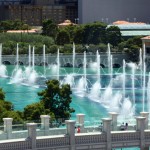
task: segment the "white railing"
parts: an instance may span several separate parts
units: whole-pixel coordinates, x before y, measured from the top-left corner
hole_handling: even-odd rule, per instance
[[[60,129],[59,128],[51,129],[49,127],[49,121],[50,117],[46,115],[41,115],[42,124],[41,129],[37,129],[37,123],[27,123],[27,130],[21,131],[12,131],[12,118],[4,118],[4,131],[0,135],[0,150],[29,150],[33,149],[40,150],[47,150],[51,149],[58,150],[77,150],[75,149],[85,150],[90,149],[109,150],[117,148],[132,147],[138,147],[142,150],[148,150],[150,143],[150,131],[148,128],[148,123],[147,121],[148,117],[148,113],[145,112],[140,114],[146,117],[139,116],[141,117],[136,117],[136,129],[131,130],[117,131],[117,127],[116,120],[116,113],[111,113],[113,118],[102,118],[102,125],[103,123],[102,129],[93,132],[85,133],[88,130],[84,126],[84,114],[78,114],[77,121],[81,128],[81,133],[75,133],[75,127],[76,121],[72,120],[65,120],[66,128]],[[61,135],[54,135],[59,133]],[[18,138],[20,139],[13,139]]]

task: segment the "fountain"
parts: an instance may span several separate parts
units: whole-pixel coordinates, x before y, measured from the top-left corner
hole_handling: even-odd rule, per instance
[[[23,79],[23,72],[21,68],[19,66],[19,46],[17,42],[16,58],[16,62],[15,69],[14,69],[11,77],[10,84],[15,83],[22,83]]]
[[[101,56],[97,50],[95,62],[90,62],[90,68],[88,68],[87,55],[84,51],[83,60],[83,68],[75,68],[75,63],[76,59],[75,55],[75,46],[73,43],[73,51],[72,60],[73,68],[69,69],[70,68],[62,68],[60,64],[60,59],[59,48],[58,50],[55,63],[48,66],[45,65],[45,46],[43,46],[43,60],[44,66],[35,66],[35,61],[34,46],[31,53],[31,46],[29,46],[29,51],[28,66],[23,68],[19,64],[19,48],[17,43],[16,61],[16,65],[11,78],[11,83],[19,83],[22,85],[28,85],[31,91],[36,91],[33,86],[36,84],[37,80],[40,81],[45,77],[47,79],[56,79],[60,80],[61,84],[70,84],[73,94],[73,104],[76,109],[76,113],[87,113],[88,115],[87,108],[91,115],[99,116],[102,108],[104,114],[107,114],[108,111],[114,111],[119,113],[121,117],[125,119],[129,116],[132,117],[137,114],[141,109],[141,105],[144,112],[147,108],[145,108],[145,104],[150,98],[149,92],[150,86],[150,76],[147,85],[146,71],[145,56],[144,56],[142,61],[141,51],[139,58],[141,59],[137,67],[134,63],[127,63],[123,59],[123,68],[116,70],[118,69],[113,68],[113,56],[111,55],[109,43],[108,48],[107,58],[108,68],[100,68],[101,60]],[[0,46],[0,55],[2,52],[2,46]],[[2,61],[0,56],[0,66],[2,65]],[[48,77],[45,70],[49,71]],[[37,69],[43,70],[42,73]],[[93,107],[98,111],[96,113]],[[85,106],[84,110],[81,106]],[[39,86],[37,90],[41,89]],[[39,69],[43,67],[45,69]],[[138,74],[140,69],[140,75]],[[79,105],[75,104],[79,102]],[[5,86],[4,84],[4,88],[7,89]],[[43,74],[43,76],[40,75]],[[8,81],[5,82],[8,83]]]
[[[2,44],[0,44],[0,77],[6,77],[7,69],[6,71],[6,66],[2,64]]]

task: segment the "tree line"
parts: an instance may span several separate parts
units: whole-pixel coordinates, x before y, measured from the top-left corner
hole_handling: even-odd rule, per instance
[[[31,46],[35,46],[35,53],[38,54],[42,54],[43,45],[45,44],[46,48],[46,53],[49,53],[56,54],[59,47],[61,53],[72,53],[72,43],[76,43],[76,52],[78,53],[82,53],[85,51],[94,53],[98,50],[100,52],[106,52],[107,50],[107,43],[110,43],[111,47],[111,50],[115,52],[123,52],[127,53],[131,57],[131,61],[137,61],[138,59],[139,48],[142,47],[141,37],[135,37],[127,39],[124,39],[121,34],[120,29],[116,26],[106,26],[108,25],[102,22],[97,22],[81,25],[71,25],[61,28],[63,27],[59,27],[56,23],[51,20],[44,20],[43,22],[42,29],[42,33],[40,34],[30,34],[24,33],[20,34],[16,33],[10,34],[11,33],[6,33],[7,30],[23,29],[25,29],[23,30],[32,28],[26,24],[22,22],[17,20],[13,21],[8,20],[6,21],[1,21],[0,24],[0,43],[3,43],[3,54],[8,54],[6,55],[15,54],[16,52],[16,44],[19,43],[20,50],[19,51],[20,54],[26,54],[28,53],[28,49],[29,43]]]

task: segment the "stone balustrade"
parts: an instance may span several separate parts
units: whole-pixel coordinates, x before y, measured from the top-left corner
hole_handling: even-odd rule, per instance
[[[37,123],[27,123],[27,130],[23,131],[18,131],[12,132],[12,124],[13,118],[4,118],[4,131],[0,135],[0,150],[31,150],[29,149],[40,150],[52,149],[59,150],[85,150],[89,149],[93,150],[111,150],[117,148],[137,147],[143,150],[148,150],[150,143],[150,131],[148,128],[148,121],[149,113],[145,112],[140,113],[141,116],[136,117],[136,124],[134,130],[128,130],[118,131],[117,118],[118,114],[110,111],[110,118],[102,118],[102,129],[92,132],[86,133],[87,129],[84,125],[84,121],[85,115],[83,114],[77,114],[77,120],[65,120],[66,125],[66,129],[58,129],[61,135],[54,135],[52,131],[56,129],[49,128],[50,116],[45,115],[41,115],[41,129],[37,129]],[[81,128],[81,133],[75,133],[75,125],[76,123],[80,124]],[[5,136],[5,140],[1,138],[1,135]],[[17,135],[19,139],[14,139]],[[50,135],[50,131],[52,134]]]
[[[55,64],[57,61],[57,55],[47,54],[45,56],[45,60],[44,60],[43,55],[36,54],[35,57],[35,61],[34,59],[35,65],[43,65],[43,62],[45,62],[46,65]],[[73,65],[72,58],[72,54],[60,54],[60,65],[64,67],[67,66],[71,66]],[[129,59],[127,55],[124,53],[112,53],[113,55],[113,61],[114,65],[116,64],[120,66],[122,66],[122,60],[124,59],[128,60]],[[17,63],[16,60],[16,56],[14,55],[2,55],[2,63],[7,64],[15,65]],[[83,59],[84,55],[82,54],[76,54],[76,58],[74,63],[75,67],[81,67],[83,64]],[[19,55],[19,58],[18,63],[22,65],[28,65],[28,54],[24,54],[26,55]],[[108,67],[107,54],[105,53],[101,53],[101,65],[105,67]],[[95,62],[96,54],[91,54],[87,53],[86,58],[87,56],[87,62]]]

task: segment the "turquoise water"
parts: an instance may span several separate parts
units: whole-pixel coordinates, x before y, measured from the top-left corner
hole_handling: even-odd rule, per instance
[[[57,78],[57,73],[55,69],[48,67],[46,69],[46,78],[43,77],[44,71],[43,72],[43,67],[35,67],[36,72],[37,72],[39,77],[34,85],[27,85],[23,83],[11,83],[12,78],[11,80],[12,73],[14,69],[14,66],[7,66],[7,72],[8,78],[0,78],[0,87],[2,87],[6,94],[6,99],[14,104],[14,108],[17,110],[23,110],[25,106],[34,102],[38,102],[39,100],[37,93],[38,92],[44,89],[46,79],[50,79]],[[104,117],[108,117],[108,113],[109,109],[105,106],[101,104],[101,102],[93,100],[92,98],[89,98],[89,93],[88,93],[97,79],[97,75],[96,73],[97,71],[92,68],[88,68],[87,71],[87,76],[86,74],[88,85],[88,92],[81,96],[77,94],[76,93],[74,86],[73,88],[72,101],[71,106],[75,109],[76,113],[72,114],[72,119],[75,119],[77,113],[85,113],[87,122],[88,122],[89,119],[91,122],[97,120]],[[140,77],[139,78],[138,74],[135,80],[136,96],[136,106],[135,115],[138,115],[141,110],[142,112],[142,89],[141,85],[139,81]],[[102,93],[107,87],[110,81],[109,79],[109,75],[107,75],[107,69],[106,69],[101,70],[101,95],[103,95],[103,93]],[[113,93],[120,91],[122,91],[122,85],[117,77],[121,74],[122,70],[120,69],[114,69],[114,73],[115,72],[113,76],[114,80],[116,80],[115,84],[115,88],[113,89]],[[73,73],[72,72],[73,68],[60,68],[60,75],[59,77],[61,82],[63,81],[67,74]],[[74,77],[74,82],[76,87],[77,82],[85,75],[83,74],[84,70],[83,69],[75,68],[76,73]],[[128,97],[132,97],[131,82],[130,76],[126,76],[126,87],[130,89],[126,89],[126,96]],[[25,70],[25,67],[22,67],[22,70]],[[145,107],[147,110],[147,105]]]

